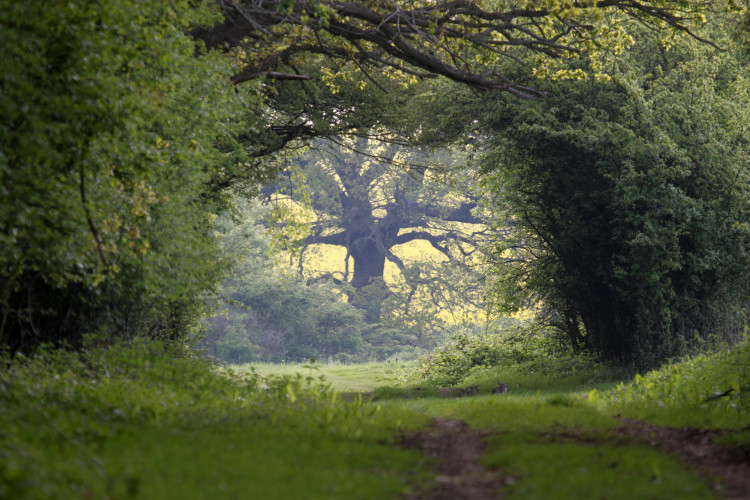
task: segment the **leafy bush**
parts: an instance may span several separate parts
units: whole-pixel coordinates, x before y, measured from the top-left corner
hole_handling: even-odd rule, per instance
[[[236,362],[219,349],[219,345],[226,345],[228,336],[235,338],[234,343],[242,342],[247,346],[251,344],[259,347],[256,359],[279,362],[283,360],[299,361],[313,357],[323,358],[340,353],[355,355],[361,352],[363,345],[362,333],[365,326],[362,312],[342,301],[339,295],[331,288],[321,285],[309,286],[299,281],[278,276],[265,276],[255,277],[247,275],[224,282],[223,288],[228,294],[227,311],[222,315],[212,318],[209,323],[210,331],[208,339],[216,338],[216,346],[209,346],[209,353],[217,355],[220,359]],[[247,343],[238,339],[243,335]]]
[[[558,347],[548,332],[534,330],[534,325],[521,323],[513,320],[505,320],[494,325],[492,330],[479,332],[463,329],[457,330],[435,349],[420,359],[418,373],[420,377],[436,385],[455,385],[476,368],[525,363],[530,366],[554,354],[559,354]]]
[[[750,206],[746,188],[750,174],[746,154],[748,139],[745,129],[750,117],[747,68],[729,51],[720,54],[691,41],[662,53],[664,60],[652,58],[659,50],[645,42],[629,51],[610,81],[555,82],[556,93],[532,103],[498,100],[490,118],[494,134],[484,154],[485,179],[501,234],[493,253],[496,302],[505,311],[516,310],[531,301],[544,304],[547,323],[565,332],[574,346],[597,353],[607,359],[649,369],[706,344],[739,339],[747,310],[750,269]]]
[[[449,337],[433,351],[420,358],[416,371],[416,377],[437,386],[484,384],[502,374],[504,378],[528,378],[530,374],[536,374],[545,379],[553,378],[562,379],[573,377],[584,378],[587,382],[609,380],[623,375],[618,369],[603,366],[595,357],[584,353],[575,353],[565,339],[561,339],[556,331],[540,327],[538,323],[503,320],[492,326],[492,330],[482,332],[459,330]]]
[[[459,382],[474,367],[495,365],[503,359],[504,355],[501,349],[499,337],[495,335],[477,334],[464,331],[459,331],[449,337],[435,349],[421,358],[418,370],[420,377],[436,385],[453,385]]]
[[[95,6],[82,0],[58,3],[53,10],[40,2],[24,3],[0,0],[0,43],[6,52],[0,63],[0,114],[2,121],[0,168],[4,186],[0,193],[0,304],[3,314],[0,342],[13,350],[29,351],[40,342],[79,344],[84,334],[97,331],[124,338],[142,334],[169,340],[184,336],[201,314],[202,295],[217,283],[225,266],[216,246],[211,215],[223,202],[210,185],[232,175],[242,149],[233,141],[243,128],[246,109],[253,104],[253,86],[237,89],[227,83],[234,70],[230,61],[215,51],[197,50],[195,41],[185,33],[192,23],[211,23],[211,1],[157,3],[128,0],[111,0]]]
[[[744,427],[750,424],[750,341],[746,339],[732,348],[725,347],[713,353],[689,357],[643,375],[637,374],[631,382],[619,384],[615,389],[602,392],[594,390],[588,394],[589,400],[598,406],[620,413],[639,418],[646,418],[661,424],[721,427]]]
[[[215,349],[216,353],[220,359],[236,364],[245,363],[261,359],[261,347],[254,344],[250,341],[244,328],[244,322],[246,315],[238,315],[235,322],[231,323],[227,328],[224,336],[216,342]]]

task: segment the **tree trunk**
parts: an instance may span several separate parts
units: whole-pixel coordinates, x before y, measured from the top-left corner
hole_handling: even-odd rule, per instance
[[[384,252],[378,247],[373,239],[365,237],[361,237],[354,241],[350,252],[354,262],[354,271],[351,284],[357,291],[349,297],[349,302],[365,311],[366,319],[369,323],[376,323],[380,321],[381,305],[388,292],[383,276],[386,256]]]

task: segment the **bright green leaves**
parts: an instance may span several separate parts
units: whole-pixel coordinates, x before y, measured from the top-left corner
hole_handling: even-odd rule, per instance
[[[731,54],[717,54],[695,44],[685,44],[658,63],[646,55],[651,45],[646,43],[621,64],[630,68],[607,84],[591,82],[557,86],[564,92],[534,105],[498,107],[495,144],[485,157],[488,185],[502,211],[498,224],[515,223],[512,237],[499,242],[495,254],[497,291],[502,305],[511,309],[541,299],[543,317],[568,334],[572,342],[607,357],[650,366],[716,339],[736,341],[738,324],[726,321],[726,315],[741,315],[746,303],[746,278],[750,264],[747,257],[748,235],[740,229],[749,218],[747,194],[734,179],[747,177],[745,125],[750,108],[746,92],[738,91],[737,82],[745,81],[746,71]],[[654,65],[669,69],[660,79]]]
[[[196,43],[180,32],[195,15],[208,22],[206,8],[179,1],[163,7],[124,0],[100,6],[74,1],[52,10],[39,3],[20,6],[15,2],[2,2],[0,38],[8,50],[0,65],[0,114],[4,118],[0,132],[0,208],[0,279],[8,285],[0,299],[4,317],[9,320],[30,295],[29,319],[21,321],[20,331],[0,334],[0,341],[21,346],[35,314],[69,314],[83,321],[86,308],[142,309],[141,300],[154,306],[184,298],[212,285],[219,269],[209,231],[215,195],[207,193],[208,186],[236,173],[236,155],[229,153],[246,108],[252,104],[252,86],[235,91],[229,82],[232,68],[228,61],[214,52],[196,56]],[[34,298],[34,287],[49,287],[63,295],[70,293],[67,313]]]

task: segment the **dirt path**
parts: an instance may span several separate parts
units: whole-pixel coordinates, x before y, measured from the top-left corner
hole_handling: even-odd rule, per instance
[[[497,471],[488,470],[478,463],[486,447],[481,439],[487,435],[471,429],[461,420],[433,419],[431,426],[425,431],[408,435],[403,441],[406,446],[420,449],[426,455],[438,461],[434,469],[437,474],[436,482],[430,490],[418,496],[414,496],[409,500],[484,500],[501,498],[497,491],[501,486],[512,484],[514,479]],[[646,422],[621,418],[622,427],[615,430],[615,435],[627,443],[643,443],[655,447],[661,452],[678,456],[687,464],[696,468],[706,481],[710,483],[721,497],[731,500],[750,500],[750,450],[734,451],[714,443],[714,439],[720,432],[698,429],[680,429],[654,425]],[[586,438],[562,432],[561,436],[591,442],[591,435]],[[546,437],[555,437],[556,433],[547,433]],[[611,433],[609,438],[602,436],[604,441],[612,440]]]
[[[499,487],[512,481],[511,477],[503,477],[501,473],[488,470],[477,462],[486,447],[482,440],[485,435],[477,431],[472,430],[463,422],[459,420],[438,419],[434,419],[430,427],[425,431],[408,435],[404,441],[406,446],[417,448],[430,457],[439,460],[434,469],[437,474],[436,483],[431,489],[422,495],[411,497],[411,500],[484,500],[501,498],[495,492]]]
[[[621,436],[656,447],[661,452],[679,456],[684,462],[698,469],[707,481],[717,481],[712,485],[723,497],[732,500],[750,500],[750,450],[732,452],[728,448],[714,444],[714,439],[720,432],[701,429],[681,429],[654,425],[643,421],[620,418],[623,426],[616,431]]]

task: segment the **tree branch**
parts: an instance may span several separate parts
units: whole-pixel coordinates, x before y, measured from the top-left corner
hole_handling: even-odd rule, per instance
[[[465,49],[487,50],[522,64],[516,52],[499,51],[493,47],[500,46],[560,59],[580,52],[593,36],[599,36],[590,22],[593,12],[615,11],[644,24],[655,20],[715,47],[714,43],[697,35],[690,26],[707,7],[705,2],[666,2],[660,5],[633,0],[574,1],[571,6],[583,14],[572,17],[546,8],[535,8],[485,10],[472,0],[453,0],[422,3],[369,2],[365,4],[348,2],[301,0],[289,3],[284,0],[217,0],[225,15],[225,21],[212,27],[193,30],[193,36],[204,40],[208,48],[242,46],[265,68],[247,73],[248,77],[274,71],[273,66],[295,54],[316,52],[343,59],[376,66],[403,66],[424,71],[429,75],[440,75],[483,91],[500,90],[528,100],[545,94],[514,80],[495,67],[487,67],[471,61],[461,52]],[[311,34],[316,46],[303,47]],[[548,18],[552,23],[543,27],[537,22]],[[342,47],[345,40],[354,50]],[[287,75],[297,79],[305,75]],[[284,47],[275,51],[274,46]]]

